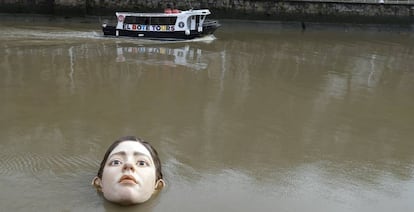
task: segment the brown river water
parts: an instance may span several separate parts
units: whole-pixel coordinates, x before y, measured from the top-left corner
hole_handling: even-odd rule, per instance
[[[358,211],[365,212],[414,211],[414,38],[413,29],[379,26],[360,26],[308,24],[304,32],[297,23],[238,21],[222,20],[222,26],[213,37],[190,42],[161,42],[130,39],[104,38],[101,33],[99,20],[92,19],[84,20],[27,17],[16,20],[3,17],[0,21],[0,201],[1,211],[239,211]],[[90,184],[106,149],[111,142],[123,135],[137,135],[151,142],[160,154],[168,186],[157,196],[145,204],[128,207],[122,207],[106,202]]]

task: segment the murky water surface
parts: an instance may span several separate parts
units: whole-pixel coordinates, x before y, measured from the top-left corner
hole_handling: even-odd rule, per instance
[[[306,31],[302,31],[299,25],[261,22],[223,21],[223,27],[217,31],[216,37],[194,42],[161,42],[106,38],[102,37],[98,20],[66,20],[27,17],[16,21],[4,18],[0,22],[0,203],[4,211],[275,211],[414,211],[414,36],[410,30],[381,27],[371,27],[307,25]],[[146,204],[124,208],[104,201],[89,184],[107,147],[114,140],[123,135],[136,135],[151,141],[160,153],[168,186],[161,194]]]

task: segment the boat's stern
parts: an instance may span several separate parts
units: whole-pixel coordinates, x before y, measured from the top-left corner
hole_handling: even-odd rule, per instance
[[[115,26],[110,26],[106,24],[102,24],[102,28],[104,36],[105,35],[110,35],[115,36],[116,28]]]
[[[104,20],[102,23],[102,29],[104,36],[108,35],[111,36],[115,36],[116,34],[116,29],[119,22],[121,21],[117,13],[116,15],[116,21],[111,19],[112,20]]]

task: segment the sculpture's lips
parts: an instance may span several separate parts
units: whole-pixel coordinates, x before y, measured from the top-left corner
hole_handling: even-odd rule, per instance
[[[137,182],[135,178],[131,175],[123,175],[119,181],[119,183],[124,184],[137,184]]]

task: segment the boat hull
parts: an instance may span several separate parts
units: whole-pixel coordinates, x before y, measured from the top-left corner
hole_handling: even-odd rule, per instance
[[[191,30],[189,34],[188,35],[183,31],[166,32],[144,31],[139,31],[123,30],[117,29],[113,26],[105,26],[107,27],[102,27],[103,33],[106,37],[107,36],[128,37],[144,39],[161,40],[189,40],[202,37],[213,34],[218,27],[208,26],[210,27],[203,27],[203,31],[201,32],[196,31],[198,30]]]
[[[165,32],[153,31],[136,31],[120,29],[116,29],[116,27],[107,25],[102,27],[103,32],[104,36],[128,37],[144,39],[161,40],[189,40],[203,37],[208,35],[212,35],[220,26],[219,22],[214,20],[209,20],[204,24],[201,33],[196,30],[191,30],[189,34],[186,34],[185,31],[169,31]]]

